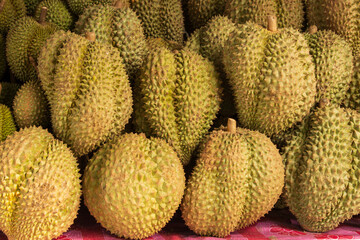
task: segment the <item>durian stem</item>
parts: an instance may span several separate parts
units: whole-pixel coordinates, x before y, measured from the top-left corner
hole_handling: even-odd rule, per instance
[[[31,65],[35,68],[37,75],[38,73],[38,68],[36,63],[33,57],[31,56],[29,56],[29,60]]]
[[[2,11],[5,5],[6,1],[7,0],[2,0],[0,3],[0,13]]]
[[[116,1],[116,2],[114,6],[116,9],[120,9],[129,8],[130,6],[129,2],[126,0],[120,0]]]
[[[316,33],[318,29],[316,25],[311,25],[309,28],[309,33],[311,34],[315,34]]]
[[[87,39],[92,42],[94,42],[96,40],[96,36],[94,32],[86,32],[85,36],[86,38]]]
[[[267,18],[268,22],[267,29],[272,32],[276,32],[278,29],[277,23],[277,19],[276,16],[272,15],[268,16],[268,20]]]
[[[41,10],[39,21],[40,24],[44,24],[46,21],[47,10],[49,10],[45,7],[42,7]]]
[[[227,131],[231,133],[236,133],[236,121],[234,119],[230,118],[229,117],[227,124]]]

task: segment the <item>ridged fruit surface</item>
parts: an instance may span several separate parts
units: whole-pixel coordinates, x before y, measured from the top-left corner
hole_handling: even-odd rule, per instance
[[[0,137],[0,141],[4,141],[7,137],[9,135],[13,134],[16,130],[16,128],[13,116],[12,115],[10,108],[2,104],[0,104],[0,130],[1,132]]]
[[[0,30],[1,34],[5,34],[9,31],[10,26],[18,20],[26,15],[26,8],[25,4],[23,0],[0,0],[1,4],[0,5],[4,4],[1,10],[0,11]]]
[[[161,230],[172,217],[179,206],[182,198],[185,186],[185,177],[181,162],[177,156],[176,152],[163,140],[156,138],[147,139],[144,134],[131,134],[120,135],[112,141],[104,145],[90,160],[85,170],[83,181],[84,202],[92,214],[103,227],[120,237],[135,239],[142,239],[150,236]]]

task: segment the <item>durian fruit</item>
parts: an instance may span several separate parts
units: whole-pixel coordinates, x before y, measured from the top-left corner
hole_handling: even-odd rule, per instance
[[[87,8],[94,5],[101,4],[105,5],[108,4],[113,4],[118,0],[67,0],[68,5],[70,9],[74,15],[79,16],[83,14],[86,8]],[[127,2],[128,2],[128,0],[122,0],[120,1]]]
[[[315,109],[311,114],[298,128],[293,131],[290,139],[287,143],[283,155],[286,167],[285,178],[285,198],[290,210],[296,217],[301,226],[307,231],[322,232],[329,231],[337,227],[340,223],[353,216],[360,213],[360,185],[359,181],[360,167],[360,114],[353,110],[341,108],[324,100],[320,102],[319,108]]]
[[[123,130],[132,113],[132,91],[118,50],[110,45],[95,41],[95,35],[90,33],[85,38],[70,32],[58,31],[47,41],[40,54],[38,69],[42,87],[49,101],[52,125],[55,136],[69,145],[77,156],[81,156],[94,150],[104,142]]]
[[[219,77],[212,63],[195,52],[188,50],[175,50],[173,53],[169,48],[159,46],[151,49],[139,77],[135,82],[135,94],[139,99],[136,105],[139,109],[135,110],[135,123],[139,131],[165,139],[176,151],[184,165],[188,164],[194,151],[211,126],[219,109],[221,93]]]
[[[317,81],[317,88],[316,103],[321,99],[325,98],[336,104],[341,104],[344,100],[353,76],[353,59],[350,45],[342,38],[330,30],[325,30],[317,31],[317,26],[311,26],[308,33],[305,36],[310,47],[310,54],[312,55],[315,68],[315,74]]]
[[[18,20],[26,15],[26,8],[23,0],[1,0],[0,3],[0,33],[2,34],[6,34],[9,30],[10,26]]]
[[[81,35],[85,35],[86,32],[94,32],[96,35],[96,40],[101,42],[108,43],[119,49],[120,54],[123,59],[128,74],[131,75],[135,73],[142,65],[147,51],[146,39],[144,33],[141,22],[134,11],[129,8],[123,1],[118,1],[115,6],[107,5],[95,5],[87,8],[76,23],[75,32]]]
[[[0,202],[0,230],[6,234],[9,240],[50,240],[59,236],[69,228],[76,217],[80,202],[81,191],[79,170],[76,159],[73,154],[65,144],[53,137],[50,133],[43,129],[38,127],[24,128],[10,136],[5,141],[0,144],[0,177],[2,180],[0,183],[0,196],[3,201]]]
[[[243,228],[254,223],[271,210],[281,193],[284,182],[284,166],[278,150],[268,137],[258,132],[236,127],[235,120],[229,119],[228,126],[217,129],[210,133],[201,146],[200,154],[192,174],[187,183],[183,201],[181,207],[182,215],[187,226],[197,234],[209,236],[224,237],[228,235],[234,230]]]
[[[90,212],[102,226],[117,236],[133,239],[142,239],[151,236],[162,229],[175,213],[181,202],[185,186],[185,179],[183,167],[175,151],[163,140],[156,138],[147,139],[144,134],[137,134],[129,133],[118,137],[105,145],[93,155],[86,167],[83,179],[83,187],[84,201]]]
[[[41,14],[41,10],[44,6],[48,9],[45,20],[47,22],[52,23],[58,26],[58,28],[66,31],[72,29],[74,24],[74,18],[71,13],[66,4],[63,0],[44,0],[39,3],[39,4],[36,9],[35,14],[35,19],[39,21],[40,19]]]
[[[295,123],[302,120],[310,111],[315,102],[316,86],[315,70],[310,53],[310,49],[304,36],[296,30],[289,28],[277,29],[275,17],[269,17],[269,21],[268,30],[252,23],[241,25],[234,32],[225,46],[223,56],[225,70],[234,94],[236,107],[238,116],[241,126],[264,133],[269,137],[289,128]]]
[[[50,127],[50,115],[48,103],[44,92],[41,87],[40,82],[30,81],[21,86],[14,99],[13,106],[13,110],[15,121],[18,127],[21,128],[29,127],[34,125],[37,126],[41,126],[44,128]]]
[[[0,104],[3,104],[12,109],[13,105],[13,101],[15,96],[17,92],[20,87],[20,85],[16,83],[6,82],[0,82]]]
[[[353,77],[351,82],[350,83],[349,89],[345,97],[344,103],[343,105],[348,108],[350,108],[356,110],[360,113],[360,59],[358,56],[354,56],[353,73]]]
[[[37,80],[37,71],[35,65],[41,48],[44,44],[47,38],[49,38],[57,29],[55,25],[45,22],[46,12],[46,8],[43,8],[43,13],[40,21],[38,22],[32,18],[27,16],[20,19],[13,25],[8,34],[6,41],[6,54],[8,63],[11,71],[16,78],[24,82],[31,80]]]
[[[307,18],[309,26],[316,25],[320,29],[327,29],[333,31],[347,40],[351,45],[353,50],[353,54],[359,57],[360,55],[360,33],[359,24],[360,18],[358,10],[360,7],[360,2],[353,0],[339,0],[335,1],[331,0],[306,0],[305,2],[307,14]]]
[[[185,31],[184,22],[183,10],[182,9],[181,0],[169,0],[165,1],[161,0],[130,0],[131,8],[135,11],[142,22],[145,34],[147,37],[162,38],[173,41],[177,42],[182,45]]]
[[[223,13],[225,8],[226,0],[188,0],[186,4],[188,16],[193,29],[197,29],[205,25],[209,20],[215,16],[224,14]]]
[[[278,19],[278,24],[280,28],[291,28],[300,29],[303,27],[304,17],[304,6],[302,0],[234,0],[228,0],[226,3],[224,13],[227,16],[236,23],[242,24],[248,22],[246,21],[251,21],[265,27],[267,26],[267,19],[269,15],[275,15]]]
[[[0,141],[4,141],[7,137],[8,136],[12,134],[16,131],[16,127],[14,121],[10,108],[3,104],[0,104]]]

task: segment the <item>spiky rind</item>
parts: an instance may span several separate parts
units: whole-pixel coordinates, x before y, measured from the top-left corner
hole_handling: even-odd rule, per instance
[[[10,108],[2,104],[0,104],[0,130],[1,132],[0,137],[0,141],[4,141],[7,137],[8,136],[12,134],[16,131],[16,127],[15,124]]]

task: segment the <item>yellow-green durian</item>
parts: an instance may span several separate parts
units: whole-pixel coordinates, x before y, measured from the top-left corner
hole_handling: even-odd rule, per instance
[[[4,141],[7,137],[7,136],[12,134],[16,131],[16,127],[14,121],[10,108],[5,105],[1,104],[0,105],[0,141]]]
[[[8,31],[11,25],[17,22],[17,20],[25,16],[26,14],[26,8],[25,4],[23,0],[1,0],[0,3],[0,30],[1,34],[7,34]]]

